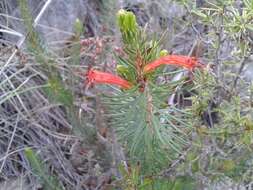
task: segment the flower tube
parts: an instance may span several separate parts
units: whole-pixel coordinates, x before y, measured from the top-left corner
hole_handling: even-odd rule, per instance
[[[144,73],[146,73],[150,72],[154,70],[161,65],[165,64],[169,65],[173,65],[185,68],[185,69],[192,70],[196,67],[203,67],[203,65],[196,59],[198,58],[186,56],[180,55],[167,55],[155,60],[148,64],[144,67]]]
[[[95,83],[98,84],[109,84],[116,85],[122,88],[123,89],[130,89],[132,86],[132,84],[127,81],[123,79],[118,76],[109,73],[98,71],[99,70],[90,69],[86,75],[88,83],[89,84]]]

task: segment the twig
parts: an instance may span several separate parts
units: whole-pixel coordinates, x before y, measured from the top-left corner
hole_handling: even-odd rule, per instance
[[[236,87],[237,83],[244,68],[249,57],[248,56],[244,56],[240,63],[240,66],[235,78],[233,82],[233,84],[230,92],[232,92]]]
[[[220,21],[219,30],[217,32],[218,39],[217,46],[215,53],[215,61],[216,67],[217,77],[217,81],[220,81],[221,77],[221,68],[220,55],[220,51],[222,40],[223,26],[224,18],[223,20],[223,15],[221,15],[220,17]],[[222,14],[224,13],[225,7],[224,5],[222,12]]]

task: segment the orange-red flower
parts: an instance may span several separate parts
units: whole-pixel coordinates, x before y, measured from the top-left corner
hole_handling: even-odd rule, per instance
[[[165,64],[178,66],[181,67],[186,68],[184,69],[192,70],[196,67],[203,67],[203,65],[196,59],[198,58],[186,56],[180,55],[167,55],[169,56],[164,56],[148,64],[144,67],[144,71],[145,73],[150,72],[154,70],[161,65]]]
[[[95,70],[94,69],[90,69],[86,75],[88,83],[89,84],[95,83],[100,84],[111,84],[116,85],[124,89],[130,89],[132,86],[133,85],[129,82],[123,79],[118,76],[116,76],[112,74]]]

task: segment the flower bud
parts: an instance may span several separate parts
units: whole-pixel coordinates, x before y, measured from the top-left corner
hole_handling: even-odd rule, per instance
[[[137,24],[135,15],[131,12],[127,11],[123,9],[120,9],[117,14],[117,19],[118,25],[122,34],[124,40],[130,41],[135,37],[137,30]]]
[[[162,57],[168,55],[168,51],[166,49],[162,49],[164,50],[161,50],[159,54],[161,58]]]
[[[74,26],[75,33],[79,36],[82,35],[83,31],[83,25],[81,21],[77,18],[75,21]]]
[[[125,76],[126,75],[128,71],[128,67],[127,67],[123,65],[117,65],[116,69],[118,74],[122,76]]]
[[[108,73],[99,71],[92,69],[91,69],[86,73],[87,81],[85,81],[89,84],[109,84],[116,85],[122,88],[123,89],[128,89],[132,88],[132,84],[126,80],[125,80],[118,76]]]

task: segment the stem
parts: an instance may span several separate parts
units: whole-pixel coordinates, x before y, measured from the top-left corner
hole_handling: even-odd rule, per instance
[[[217,32],[218,39],[218,43],[217,48],[215,54],[216,71],[217,73],[217,82],[221,81],[221,69],[220,54],[220,50],[222,41],[223,25],[224,21],[223,16],[225,8],[225,7],[224,5],[222,12],[220,16],[220,23],[219,28]]]
[[[233,84],[230,92],[231,92],[236,88],[238,80],[239,80],[240,76],[240,75],[242,72],[246,64],[247,59],[248,61],[248,56],[244,56],[241,62],[240,61],[240,66],[235,78],[233,82]]]
[[[148,85],[146,85],[146,89],[147,101],[147,108],[146,112],[147,110],[147,114],[146,121],[149,126],[150,126],[152,132],[153,134],[152,121],[153,111],[153,107],[152,96],[149,90]]]
[[[222,67],[220,60],[220,52],[222,41],[223,28],[224,20],[223,15],[225,11],[225,6],[223,6],[222,12],[221,12],[219,17],[220,19],[220,23],[219,28],[216,34],[217,34],[218,38],[218,42],[217,47],[215,53],[215,58],[216,72],[217,76],[216,80],[217,84],[220,84],[222,81],[222,70],[221,65]],[[217,93],[216,97],[217,95],[217,100],[218,104],[220,103],[222,98],[221,92],[219,89]]]

